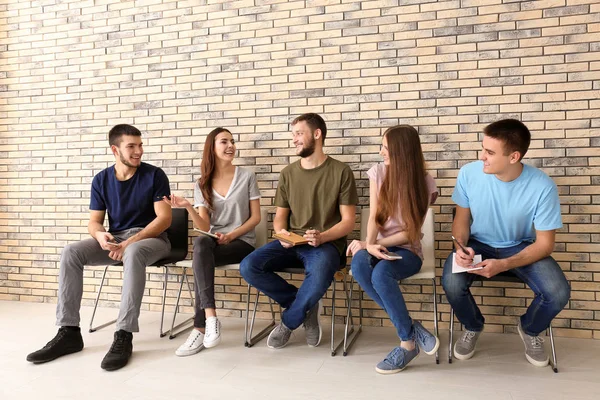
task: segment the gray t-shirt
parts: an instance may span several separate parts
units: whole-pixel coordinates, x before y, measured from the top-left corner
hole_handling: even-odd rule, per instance
[[[250,201],[261,198],[255,175],[253,172],[240,167],[236,167],[233,180],[225,198],[213,190],[213,211],[210,215],[210,231],[213,233],[228,233],[239,227],[249,219],[250,215]],[[194,193],[194,207],[207,207],[198,183],[196,182]],[[256,244],[255,231],[253,230],[237,238],[255,247]]]

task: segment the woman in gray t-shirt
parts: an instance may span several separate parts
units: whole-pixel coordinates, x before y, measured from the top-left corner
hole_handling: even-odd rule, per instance
[[[238,263],[255,248],[255,228],[260,221],[260,194],[253,171],[232,165],[236,149],[232,134],[225,128],[216,128],[207,135],[201,165],[201,176],[195,186],[193,207],[188,200],[172,195],[170,199],[164,199],[173,207],[185,207],[193,218],[194,227],[203,232],[193,241],[193,266],[196,292],[194,328],[185,343],[177,349],[176,356],[186,356],[195,354],[204,348],[215,347],[220,341],[221,325],[216,316],[214,292],[214,266]]]

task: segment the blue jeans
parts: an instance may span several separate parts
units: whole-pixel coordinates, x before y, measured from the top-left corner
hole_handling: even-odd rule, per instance
[[[282,315],[282,321],[287,328],[294,330],[304,322],[307,312],[315,306],[327,291],[333,280],[335,274],[340,268],[340,255],[334,244],[326,243],[316,247],[305,245],[297,246],[287,249],[282,246],[279,241],[273,241],[250,253],[240,264],[240,273],[247,282],[274,300],[285,309]],[[305,278],[299,289],[292,285],[274,272],[286,267],[303,267],[305,271]]]
[[[560,267],[552,257],[549,256],[529,265],[511,269],[504,274],[516,276],[529,286],[533,290],[535,297],[525,314],[520,317],[522,330],[528,335],[536,336],[548,328],[553,318],[565,307],[570,297],[570,288],[565,276]],[[469,288],[477,275],[466,273],[452,274],[452,254],[445,260],[442,282],[446,295],[459,320],[467,330],[478,332],[483,330],[485,320],[475,302]],[[494,248],[470,238],[468,246],[473,248],[476,254],[481,254],[483,259],[505,259],[518,253],[532,243],[526,242],[507,248]]]
[[[413,324],[408,312],[398,281],[409,277],[419,272],[423,262],[415,253],[400,247],[389,247],[388,250],[403,256],[401,260],[381,260],[372,256],[365,250],[361,250],[354,255],[351,265],[353,277],[367,294],[388,314],[392,323],[396,329],[399,337],[402,341],[412,340],[413,334]]]

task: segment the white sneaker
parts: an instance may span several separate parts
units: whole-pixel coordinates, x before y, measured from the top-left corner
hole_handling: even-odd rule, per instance
[[[205,333],[203,341],[204,347],[209,348],[215,347],[220,343],[221,337],[221,324],[217,317],[209,317],[206,321],[206,326]]]
[[[196,329],[192,329],[192,331],[185,342],[176,350],[175,354],[180,357],[189,356],[197,353],[201,351],[204,347],[203,342],[205,335],[201,332]]]

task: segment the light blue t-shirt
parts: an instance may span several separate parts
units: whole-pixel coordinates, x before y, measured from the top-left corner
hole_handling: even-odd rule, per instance
[[[521,175],[516,179],[510,182],[501,181],[495,175],[483,173],[483,161],[477,161],[463,166],[460,170],[452,197],[453,201],[460,207],[469,208],[472,216],[471,230],[471,238],[495,248],[503,248],[515,246],[523,242],[533,242],[536,238],[536,230],[545,231],[558,229],[562,227],[560,204],[557,188],[553,180],[540,170],[528,165],[524,165]]]

